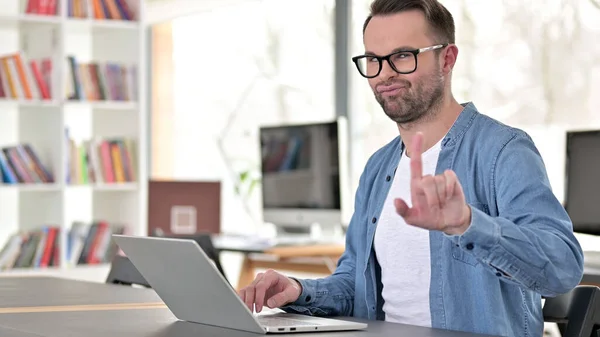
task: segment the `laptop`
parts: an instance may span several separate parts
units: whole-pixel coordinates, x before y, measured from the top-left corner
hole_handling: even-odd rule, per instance
[[[367,328],[367,324],[343,320],[287,313],[281,311],[256,314],[250,311],[235,291],[196,242],[189,239],[120,235],[112,234],[113,239],[175,316],[180,320],[263,334],[272,333],[310,332],[358,330]]]

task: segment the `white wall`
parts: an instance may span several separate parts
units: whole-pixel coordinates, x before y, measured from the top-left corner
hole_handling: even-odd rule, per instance
[[[199,12],[203,12],[229,6],[233,6],[259,0],[149,0],[146,6],[146,16],[148,24],[152,24],[167,21],[184,16],[192,15]]]

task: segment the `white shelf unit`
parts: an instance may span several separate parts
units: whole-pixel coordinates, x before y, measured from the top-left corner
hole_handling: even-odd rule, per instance
[[[57,15],[35,15],[26,13],[28,0],[0,0],[0,57],[22,52],[27,59],[51,58],[52,64],[50,85],[51,99],[12,98],[8,94],[0,98],[0,149],[26,143],[30,144],[42,163],[54,176],[54,183],[4,183],[0,175],[0,250],[15,232],[37,230],[46,225],[60,226],[60,257],[58,266],[36,268],[33,272],[46,270],[50,273],[90,267],[86,265],[72,265],[66,258],[69,231],[74,221],[90,223],[100,220],[127,226],[128,232],[137,235],[147,235],[147,157],[146,68],[146,45],[144,27],[144,0],[126,0],[135,12],[135,19],[130,21],[95,18],[90,10],[85,18],[69,17],[67,7],[71,0],[57,0]],[[69,171],[68,161],[70,150],[65,133],[67,127],[71,138],[78,142],[95,138],[108,139],[124,137],[134,140],[135,181],[122,183],[100,183],[76,184],[67,182]],[[97,63],[112,62],[125,65],[136,65],[135,84],[138,93],[134,101],[109,100],[70,100],[69,95],[72,79],[68,56],[74,56],[79,63]],[[91,10],[93,0],[83,0]],[[18,272],[5,270],[0,275]]]

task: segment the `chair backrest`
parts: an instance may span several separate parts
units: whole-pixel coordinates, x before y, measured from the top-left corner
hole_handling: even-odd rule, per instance
[[[188,239],[196,241],[205,253],[214,263],[217,269],[225,279],[228,283],[229,282],[220,261],[220,251],[214,247],[211,236],[211,234],[203,233],[190,234],[180,235],[167,235],[159,231],[155,231],[153,234],[158,237],[166,237],[173,238]]]
[[[569,292],[555,297],[546,299],[543,309],[544,321],[557,323],[562,337],[588,337],[592,336],[597,337],[600,323],[600,288],[594,286],[580,285]]]
[[[111,263],[111,268],[107,277],[106,283],[118,284],[131,285],[140,285],[145,287],[150,288],[150,286],[143,276],[139,272],[132,262],[126,256],[120,255],[116,255],[113,259]]]

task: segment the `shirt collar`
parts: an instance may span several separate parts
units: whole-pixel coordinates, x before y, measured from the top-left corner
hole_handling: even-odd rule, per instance
[[[441,145],[443,149],[443,147],[453,145],[461,138],[468,129],[472,123],[478,112],[477,108],[473,102],[467,102],[465,103],[460,103],[463,109],[446,135],[442,141]],[[400,153],[404,153],[403,152],[405,148],[405,144],[400,137],[398,137],[399,141]]]

